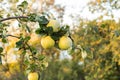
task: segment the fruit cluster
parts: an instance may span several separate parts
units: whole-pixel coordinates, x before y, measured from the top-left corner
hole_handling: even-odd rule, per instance
[[[72,41],[70,37],[69,36],[69,26],[62,26],[62,28],[60,24],[57,20],[53,20],[53,19],[48,21],[45,17],[42,17],[42,19],[44,22],[38,20],[40,19],[37,19],[38,22],[40,27],[35,31],[36,33],[41,35],[42,33],[41,42],[40,40],[41,46],[45,49],[49,49],[55,46],[56,47],[62,50],[66,50],[70,48],[72,45]],[[35,40],[34,36],[31,36],[31,38],[33,38],[33,42],[37,42],[35,41],[34,40]]]

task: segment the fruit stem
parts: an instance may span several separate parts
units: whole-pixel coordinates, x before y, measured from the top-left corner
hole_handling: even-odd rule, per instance
[[[16,19],[25,18],[29,18],[26,16],[16,16],[14,17],[10,17],[1,19],[0,22],[1,22],[12,19]]]

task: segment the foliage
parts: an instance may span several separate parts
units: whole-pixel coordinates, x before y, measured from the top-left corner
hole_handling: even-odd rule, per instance
[[[89,22],[84,26],[81,25],[84,23],[81,23],[79,28],[75,29],[74,32],[73,36],[72,36],[75,42],[76,46],[77,53],[76,56],[80,56],[77,59],[80,61],[85,62],[83,63],[84,67],[83,69],[85,73],[85,79],[88,80],[119,80],[120,78],[119,70],[120,66],[119,48],[120,34],[119,35],[120,30],[119,26],[120,26],[119,24],[112,20],[106,20],[104,21],[99,22],[93,21]],[[81,49],[82,48],[86,53],[83,53]],[[85,58],[84,56],[87,52],[87,56]],[[75,54],[73,54],[74,57]],[[80,46],[77,45],[79,44]],[[79,54],[80,53],[82,54]]]
[[[47,70],[42,71],[40,75],[41,75],[40,80],[84,80],[84,74],[82,68],[84,66],[77,64],[79,63],[69,60],[66,59],[62,60],[58,60],[54,59],[50,61],[49,64],[49,66],[45,69]]]

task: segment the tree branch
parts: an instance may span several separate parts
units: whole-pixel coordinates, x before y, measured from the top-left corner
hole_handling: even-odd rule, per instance
[[[14,17],[10,17],[1,19],[0,22],[1,22],[12,19],[16,19],[25,18],[29,18],[26,16],[18,16]]]

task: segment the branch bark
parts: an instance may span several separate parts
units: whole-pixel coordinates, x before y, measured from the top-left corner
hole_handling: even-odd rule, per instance
[[[18,16],[14,17],[10,17],[1,19],[0,22],[1,22],[12,19],[16,19],[25,18],[29,18],[26,16]]]

